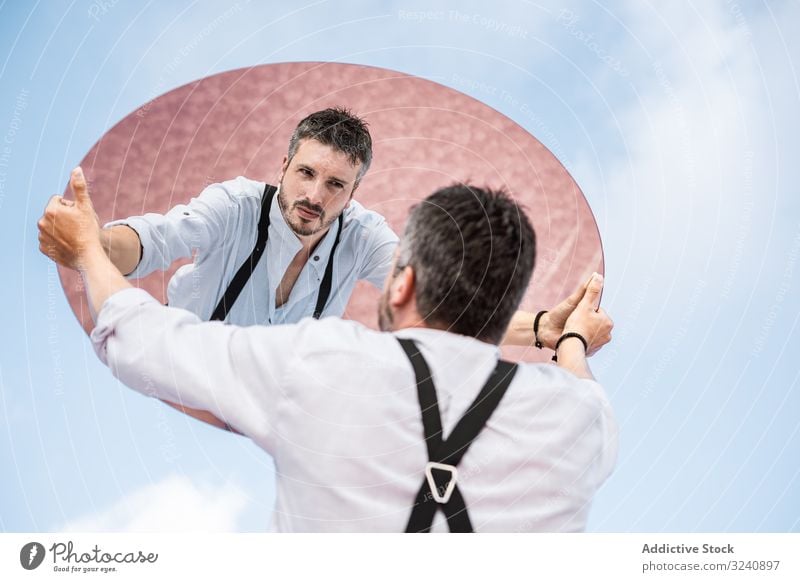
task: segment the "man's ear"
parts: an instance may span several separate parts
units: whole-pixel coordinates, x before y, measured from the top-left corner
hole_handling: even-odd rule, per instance
[[[282,165],[278,182],[282,181],[283,178],[288,167],[289,162],[289,158],[286,154],[283,159]]]
[[[413,267],[407,265],[394,279],[391,285],[390,298],[390,304],[395,307],[398,308],[408,305],[410,302],[415,300],[415,273]]]

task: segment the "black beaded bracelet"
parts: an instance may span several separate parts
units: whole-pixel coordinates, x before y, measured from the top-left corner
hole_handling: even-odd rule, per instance
[[[534,319],[533,326],[534,337],[535,341],[534,345],[539,349],[543,349],[543,344],[538,340],[538,334],[539,325],[541,317],[548,311],[545,310],[538,312]]]
[[[552,358],[552,361],[557,362],[557,351],[561,343],[565,340],[571,338],[576,338],[580,340],[583,344],[585,353],[588,349],[588,343],[584,337],[580,334],[575,332],[567,332],[560,336],[556,343],[555,348],[555,352]]]

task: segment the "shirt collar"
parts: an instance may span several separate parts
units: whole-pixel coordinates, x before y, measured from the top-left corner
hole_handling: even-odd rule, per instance
[[[465,349],[486,350],[492,350],[498,359],[502,356],[500,347],[477,339],[473,337],[454,333],[448,331],[431,328],[410,327],[412,328],[405,328],[392,332],[395,337],[417,340],[430,346],[435,346],[441,342],[453,345],[461,344]]]

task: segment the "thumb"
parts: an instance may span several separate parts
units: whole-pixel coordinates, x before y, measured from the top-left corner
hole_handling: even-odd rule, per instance
[[[594,275],[594,273],[590,279],[580,284],[572,294],[567,298],[566,302],[573,308],[577,306],[585,295],[586,290],[589,283],[592,279]]]
[[[70,182],[70,187],[72,191],[74,199],[78,204],[85,204],[87,203],[91,205],[91,200],[89,196],[87,184],[82,170],[80,167],[76,167],[71,173]]]
[[[587,286],[586,291],[581,302],[582,304],[592,308],[595,311],[599,309],[601,295],[603,288],[603,276],[597,273],[594,273]]]

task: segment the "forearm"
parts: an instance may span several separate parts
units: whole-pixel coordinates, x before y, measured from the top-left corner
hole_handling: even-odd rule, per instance
[[[554,350],[556,342],[562,333],[563,323],[554,322],[550,312],[546,310],[540,319],[539,324],[538,334],[534,334],[534,323],[537,313],[518,310],[514,314],[500,345],[513,346],[532,346],[536,342],[537,336],[543,347]]]
[[[127,275],[134,271],[140,262],[141,256],[141,243],[138,235],[134,229],[124,225],[120,225],[107,228],[102,230],[100,236],[103,249],[113,264],[123,275]]]
[[[533,312],[517,311],[512,317],[511,321],[501,342],[501,345],[514,346],[529,346],[534,344],[533,324],[535,316]]]
[[[572,373],[579,378],[593,380],[595,379],[590,369],[583,344],[578,338],[572,337],[563,340],[556,351],[558,366]]]
[[[89,250],[85,255],[79,269],[82,275],[87,298],[93,319],[94,319],[108,297],[121,290],[131,286],[101,247],[97,246]]]

